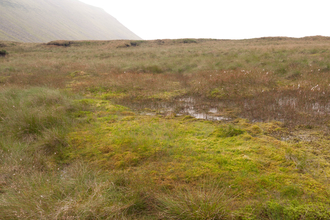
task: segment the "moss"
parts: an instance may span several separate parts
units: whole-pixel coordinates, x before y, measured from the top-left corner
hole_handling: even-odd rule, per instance
[[[125,117],[124,117],[120,120],[125,121],[132,121],[136,118],[133,116],[127,116]]]
[[[327,205],[315,203],[314,204],[310,204],[298,205],[293,203],[289,204],[282,204],[275,201],[269,201],[259,215],[261,218],[292,219],[310,219],[308,220],[317,219],[326,219],[330,218],[330,213]]]
[[[216,136],[217,137],[232,137],[240,135],[244,133],[245,131],[239,128],[234,127],[234,126],[229,124],[228,126],[223,126],[217,129],[214,133]]]
[[[253,136],[255,136],[262,133],[263,132],[261,128],[257,125],[252,125],[252,126],[247,128],[246,131]]]
[[[224,88],[219,89],[218,88],[214,89],[211,91],[209,96],[212,98],[216,98],[220,99],[223,98],[228,97],[228,93],[224,90],[222,89]]]
[[[314,185],[319,186],[319,182],[314,180],[308,173],[299,170],[307,170],[296,163],[304,159],[300,156],[287,156],[299,153],[287,144],[265,135],[262,131],[262,127],[276,128],[277,123],[252,125],[243,120],[236,120],[239,125],[224,124],[220,126],[215,122],[211,122],[191,120],[182,120],[182,118],[164,118],[134,115],[136,116],[126,116],[121,120],[113,121],[109,124],[106,120],[101,120],[97,123],[92,124],[77,132],[70,134],[71,146],[70,152],[71,158],[84,158],[98,166],[124,170],[134,166],[137,173],[141,172],[152,175],[156,180],[169,179],[176,181],[194,182],[205,176],[227,176],[226,184],[231,184],[233,189],[244,191],[244,196],[249,197],[253,196],[261,197],[268,196],[267,190],[274,190],[288,198],[304,198],[306,195],[305,191]],[[292,187],[292,182],[300,181],[303,187],[297,188]],[[110,114],[117,114],[120,118],[120,111],[110,111]],[[319,192],[326,192],[327,188],[319,188]],[[300,180],[300,175],[304,175],[304,180]],[[108,108],[107,104],[102,108]],[[121,109],[118,105],[116,108]]]

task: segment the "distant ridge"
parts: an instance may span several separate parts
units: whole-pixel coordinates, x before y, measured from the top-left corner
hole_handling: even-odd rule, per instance
[[[137,40],[141,38],[136,35],[116,20],[115,18],[108,14],[102,9],[88,5],[77,0],[0,0],[0,40],[10,41],[33,42],[46,42],[54,40],[103,40],[128,39]]]

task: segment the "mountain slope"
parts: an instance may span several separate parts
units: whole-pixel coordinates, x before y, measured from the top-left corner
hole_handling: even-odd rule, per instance
[[[8,40],[28,42],[47,42],[53,40],[100,40],[123,39],[141,39],[125,27],[113,17],[100,8],[90,6],[77,0],[0,0],[0,40]]]

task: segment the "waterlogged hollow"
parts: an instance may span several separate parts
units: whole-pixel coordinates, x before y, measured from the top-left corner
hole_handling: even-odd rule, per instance
[[[222,110],[228,106],[221,101],[206,101],[200,98],[194,97],[182,97],[180,98],[176,98],[172,100],[168,101],[146,100],[141,101],[133,100],[123,100],[119,101],[120,104],[125,105],[139,112],[144,115],[153,115],[160,114],[165,116],[172,115],[176,116],[189,115],[197,119],[209,120],[216,121],[222,121],[232,119],[227,115]]]
[[[140,100],[130,99],[120,100],[119,103],[127,106],[145,115],[154,115],[158,114],[167,115],[189,115],[198,119],[218,121],[226,121],[238,117],[246,118],[254,122],[258,121],[262,122],[275,120],[285,122],[293,125],[306,124],[323,124],[329,120],[330,122],[330,102],[326,94],[306,93],[291,91],[283,91],[279,92],[265,92],[252,97],[222,100],[216,99],[211,99],[194,96],[179,97],[166,101],[152,100],[154,99]]]
[[[175,101],[174,108],[170,109],[169,107],[168,112],[170,113],[172,112],[177,115],[189,115],[197,119],[209,120],[218,121],[230,120],[230,117],[226,116],[221,110],[226,106],[221,102],[210,102],[206,103],[202,100],[195,97],[182,97],[184,98],[179,98]]]
[[[308,124],[321,125],[327,123],[330,119],[330,101],[327,94],[323,93],[316,93],[303,91],[283,91],[276,93],[262,93],[257,96],[238,102],[238,106],[240,110],[240,117],[244,117],[256,121],[266,121],[275,120],[285,122],[291,124]]]

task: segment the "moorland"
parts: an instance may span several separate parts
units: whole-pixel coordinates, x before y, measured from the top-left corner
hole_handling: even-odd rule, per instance
[[[47,43],[24,43],[4,41],[0,42],[0,104],[0,219],[330,219],[330,100],[330,37],[315,36],[302,38],[264,38],[240,40],[188,39],[141,41],[116,40],[110,41],[55,41]]]

